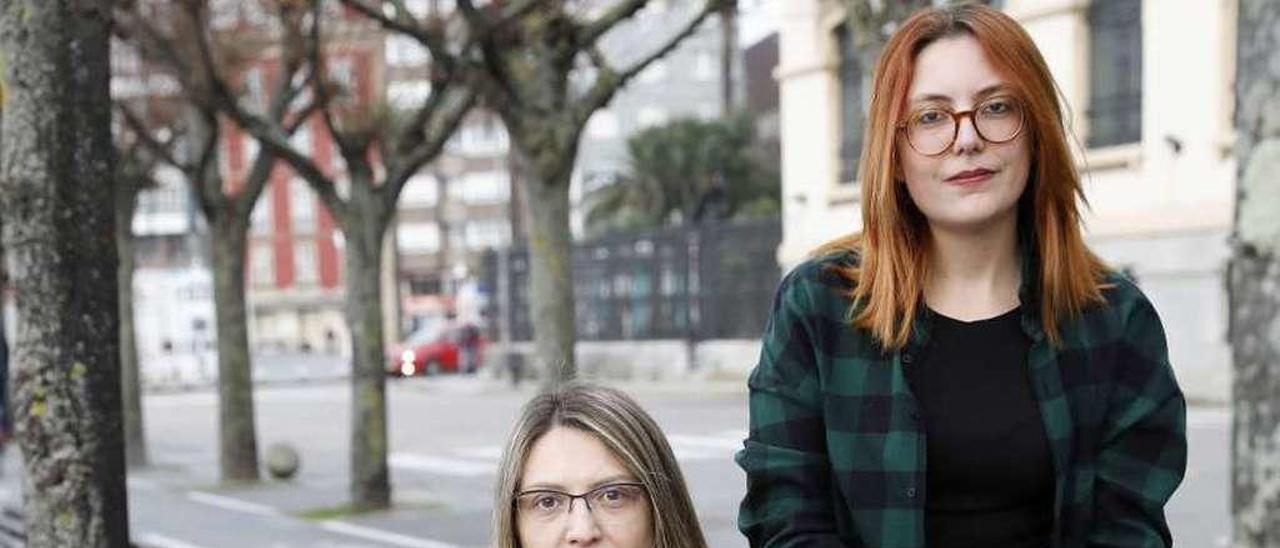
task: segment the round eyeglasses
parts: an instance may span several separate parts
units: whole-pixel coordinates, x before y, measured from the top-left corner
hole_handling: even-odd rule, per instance
[[[515,495],[513,502],[519,516],[538,523],[556,522],[570,513],[575,499],[582,499],[591,515],[599,521],[609,522],[632,517],[642,508],[647,498],[644,485],[637,482],[622,482],[603,485],[581,494],[572,494],[550,489],[537,489],[521,492]]]
[[[970,110],[957,112],[940,106],[929,106],[916,109],[903,121],[898,123],[897,128],[905,133],[909,145],[918,153],[928,156],[940,155],[952,147],[958,135],[960,120],[970,116],[978,136],[987,142],[999,144],[1011,141],[1018,136],[1024,126],[1024,109],[1018,100],[1010,96],[996,96],[984,100]]]

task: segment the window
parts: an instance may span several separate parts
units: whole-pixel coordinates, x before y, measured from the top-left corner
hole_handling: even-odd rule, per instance
[[[509,200],[510,183],[508,173],[501,171],[490,171],[469,173],[450,182],[448,186],[448,191],[451,197],[462,203],[469,204],[500,204]]]
[[[1100,147],[1135,142],[1141,139],[1142,81],[1142,57],[1141,0],[1094,0],[1087,11],[1090,30],[1090,74],[1087,143],[1089,147]]]
[[[438,199],[438,181],[433,175],[418,173],[409,178],[402,191],[400,199],[401,206],[434,206]]]
[[[391,66],[411,66],[425,64],[429,58],[427,50],[415,39],[405,35],[391,35],[385,41],[386,63]]]
[[[467,247],[473,250],[488,248],[500,248],[509,244],[510,230],[506,219],[484,219],[468,222],[465,227],[465,236]]]
[[[267,101],[263,71],[258,67],[254,67],[247,70],[244,74],[243,81],[244,91],[243,93],[249,108],[256,110],[260,112],[265,112]]]
[[[250,227],[252,235],[269,235],[272,231],[272,211],[269,196],[264,196],[258,199],[250,216]]]
[[[317,283],[318,279],[318,266],[316,248],[312,241],[306,240],[300,240],[295,242],[294,248],[295,270],[295,285],[313,285]]]
[[[397,225],[397,238],[399,250],[409,252],[436,252],[440,246],[440,235],[439,226],[433,222],[419,222],[413,223],[407,222]]]
[[[250,260],[250,276],[254,285],[265,286],[274,284],[274,255],[270,244],[261,244],[253,247],[252,254]]]
[[[290,143],[297,151],[306,156],[313,156],[312,143],[312,138],[309,124],[304,123],[297,128],[294,134],[290,136]]]
[[[841,25],[835,31],[839,58],[840,112],[840,164],[839,183],[849,183],[857,179],[859,158],[862,148],[864,125],[864,96],[862,88],[863,75],[855,50],[853,37],[847,25]]]
[[[295,178],[290,181],[289,188],[289,203],[292,225],[294,233],[306,234],[313,233],[316,228],[316,201],[314,193],[306,181],[300,178]]]
[[[424,80],[417,81],[399,81],[388,83],[387,89],[388,102],[394,107],[407,110],[418,107],[424,103],[430,96],[432,89],[430,81]]]
[[[254,163],[260,150],[260,143],[256,138],[249,134],[244,134],[242,139],[243,147],[243,158],[241,162],[246,173],[251,170]]]

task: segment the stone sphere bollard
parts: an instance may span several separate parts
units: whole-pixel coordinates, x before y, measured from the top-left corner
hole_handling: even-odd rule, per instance
[[[266,457],[266,464],[268,471],[272,477],[278,480],[287,480],[293,477],[300,467],[300,459],[296,451],[291,445],[284,443],[275,443],[269,447]]]

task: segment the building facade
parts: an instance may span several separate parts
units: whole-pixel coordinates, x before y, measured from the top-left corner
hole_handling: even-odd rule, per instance
[[[1090,246],[1113,265],[1131,273],[1159,310],[1168,336],[1171,359],[1189,398],[1225,402],[1230,392],[1230,355],[1227,337],[1227,304],[1224,279],[1233,211],[1236,167],[1232,149],[1233,82],[1235,61],[1235,0],[1006,0],[995,4],[1023,24],[1042,52],[1062,93],[1088,202],[1083,221]],[[777,255],[784,268],[798,264],[816,245],[861,228],[856,162],[861,143],[864,91],[839,3],[831,0],[792,0],[780,6],[780,63],[777,73],[781,97],[784,238]]]

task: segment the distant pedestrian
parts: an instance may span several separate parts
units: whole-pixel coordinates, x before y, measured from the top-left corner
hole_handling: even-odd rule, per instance
[[[862,233],[826,245],[781,281],[756,368],[749,377],[750,434],[737,460],[747,474],[748,490],[737,521],[752,546],[856,546],[872,548],[1171,546],[1164,507],[1183,477],[1186,464],[1185,401],[1168,361],[1164,331],[1155,309],[1136,285],[1099,259],[1084,244],[1077,204],[1083,197],[1053,79],[1039,50],[1015,20],[980,3],[921,10],[898,28],[883,49],[874,78],[861,163]]]
[[[462,371],[467,374],[471,374],[477,371],[479,364],[482,341],[480,330],[473,323],[467,322],[462,325],[459,331],[459,348],[461,367]]]
[[[650,416],[630,397],[615,389],[573,382],[533,398],[524,408],[504,451],[497,483],[493,545],[499,548],[546,548],[562,546],[607,546],[619,548],[707,548],[678,463],[663,433]]]

